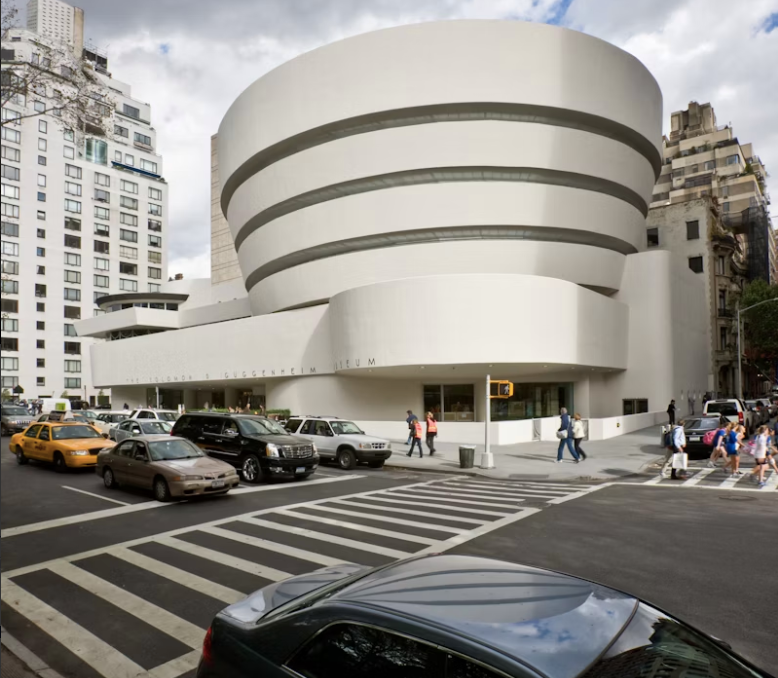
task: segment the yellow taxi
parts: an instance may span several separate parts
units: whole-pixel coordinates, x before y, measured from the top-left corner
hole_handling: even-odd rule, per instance
[[[25,430],[12,436],[9,445],[10,451],[16,455],[17,463],[21,465],[27,464],[29,460],[35,460],[53,463],[57,472],[63,472],[69,468],[75,468],[95,466],[97,462],[97,455],[102,448],[111,447],[116,443],[106,440],[107,434],[102,434],[91,425],[72,421],[48,421],[44,423],[34,423]]]

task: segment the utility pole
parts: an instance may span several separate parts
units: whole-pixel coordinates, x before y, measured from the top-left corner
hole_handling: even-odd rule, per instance
[[[741,313],[742,313],[769,302],[778,302],[778,298],[773,298],[771,299],[767,299],[742,309],[739,306],[739,300],[737,307],[737,341],[738,363],[738,397],[742,402],[743,396],[742,369],[742,356],[741,333]]]

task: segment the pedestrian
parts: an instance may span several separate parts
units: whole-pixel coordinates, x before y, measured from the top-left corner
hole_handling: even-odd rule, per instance
[[[568,449],[575,462],[579,463],[580,460],[576,451],[573,446],[572,435],[572,422],[566,408],[562,407],[560,411],[560,427],[557,431],[556,435],[559,440],[556,463],[562,463],[565,446]]]
[[[752,474],[752,478],[757,480],[759,487],[765,487],[764,475],[768,464],[768,449],[771,443],[771,439],[768,426],[761,426],[755,437],[754,452],[755,465]]]
[[[407,445],[411,445],[414,437],[415,426],[414,425],[414,421],[417,420],[417,416],[410,410],[407,410],[407,415],[406,422],[408,426],[409,432],[408,439],[406,443]]]
[[[420,458],[423,458],[422,439],[422,426],[417,417],[413,421],[413,433],[411,445],[409,452],[407,454],[408,458],[412,456],[415,446],[418,445]]]
[[[573,418],[572,429],[572,434],[574,442],[574,449],[581,459],[582,461],[587,459],[587,454],[581,449],[581,441],[584,439],[585,433],[584,427],[580,413],[575,413]]]
[[[676,407],[674,398],[672,399],[668,407],[667,412],[669,419],[669,426],[675,426]]]
[[[37,413],[39,416],[42,412],[43,405],[43,401],[41,400],[40,399],[37,403]]]
[[[685,422],[681,420],[678,425],[672,428],[670,438],[670,444],[667,448],[663,465],[660,474],[663,477],[667,477],[667,469],[671,469],[670,479],[678,479],[677,473],[682,467],[677,466],[674,462],[674,454],[684,454],[687,442],[684,427]],[[682,477],[686,477],[684,473]]]
[[[429,450],[429,455],[432,456],[435,452],[435,438],[437,434],[437,422],[432,412],[427,412],[426,417],[426,443]]]
[[[745,431],[745,427],[736,425],[732,429],[726,436],[725,447],[727,455],[727,461],[722,469],[726,471],[729,466],[731,471],[731,478],[737,478],[743,475],[739,470],[740,457],[739,459],[740,449]]]
[[[727,435],[735,425],[731,422],[725,426],[718,429],[713,439],[713,449],[707,465],[708,467],[712,468],[716,467],[716,461],[720,458],[726,458],[726,451],[724,446]]]
[[[125,402],[123,406],[124,411],[125,410],[129,410],[130,409],[128,404]]]

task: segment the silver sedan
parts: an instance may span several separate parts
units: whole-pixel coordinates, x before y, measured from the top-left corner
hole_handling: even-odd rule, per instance
[[[150,435],[169,434],[172,429],[172,424],[168,422],[159,420],[128,420],[121,422],[112,432],[114,438],[118,443],[127,438],[142,435]]]

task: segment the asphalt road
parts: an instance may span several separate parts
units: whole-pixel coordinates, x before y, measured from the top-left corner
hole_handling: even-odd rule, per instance
[[[17,466],[4,438],[0,452],[0,521],[2,528],[2,627],[66,678],[157,676],[191,678],[205,629],[218,609],[267,583],[343,560],[375,566],[407,555],[448,549],[560,570],[630,592],[728,642],[754,662],[778,674],[778,650],[774,641],[776,585],[770,577],[776,554],[775,526],[778,515],[777,493],[696,487],[617,486],[600,489],[579,485],[489,481],[444,475],[382,471],[361,467],[349,473],[328,466],[308,481],[242,489],[227,496],[160,505],[147,493],[126,489],[106,490],[97,476],[89,471],[59,475],[44,465]]]

